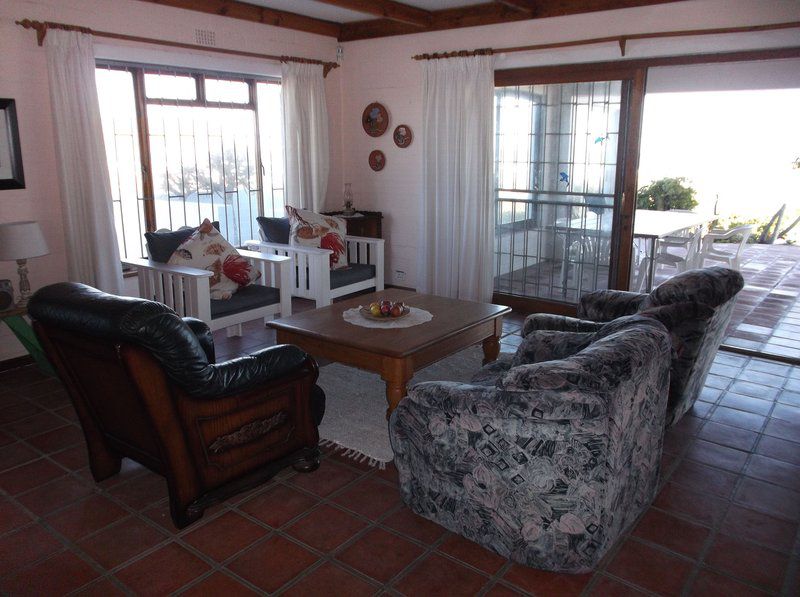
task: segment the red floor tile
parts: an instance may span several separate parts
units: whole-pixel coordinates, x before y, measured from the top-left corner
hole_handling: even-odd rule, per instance
[[[431,521],[416,514],[404,505],[385,519],[383,519],[382,524],[399,532],[424,543],[430,544],[434,542],[438,539],[446,532],[445,528]]]
[[[278,485],[244,502],[238,506],[239,509],[273,527],[279,527],[307,510],[317,503],[317,500],[301,492],[283,485]]]
[[[447,596],[475,595],[488,582],[489,578],[439,555],[434,553],[427,556],[423,561],[418,563],[400,580],[393,585],[397,590],[407,595],[427,595]]]
[[[710,529],[678,518],[655,509],[649,509],[631,534],[692,558],[698,558],[710,533]]]
[[[601,575],[588,594],[594,597],[640,597],[648,594],[631,586],[611,578],[607,576]]]
[[[81,548],[96,561],[107,569],[114,568],[126,562],[130,559],[166,539],[166,535],[160,531],[134,517],[130,517],[91,536],[78,542]]]
[[[666,595],[679,595],[685,584],[693,567],[691,562],[668,554],[628,538],[607,568],[608,572],[616,576],[631,582],[640,587]]]
[[[38,525],[30,525],[0,537],[0,576],[7,574],[55,552],[63,549],[63,544],[54,536]]]
[[[29,444],[47,454],[54,452],[59,451],[71,446],[84,443],[84,436],[81,430],[77,427],[73,425],[67,425],[62,427],[48,431],[42,434],[30,437],[26,440]]]
[[[761,544],[774,549],[785,552],[790,552],[794,543],[798,528],[798,524],[735,505],[731,505],[720,528],[725,534]]]
[[[751,543],[720,534],[716,538],[705,558],[705,563],[710,567],[746,581],[761,585],[773,591],[777,591],[781,588],[788,560],[787,556]]]
[[[698,597],[756,597],[769,594],[765,592],[709,570],[700,570],[690,590],[690,595]]]
[[[459,535],[454,534],[450,534],[441,545],[437,547],[438,550],[454,557],[488,574],[495,574],[507,561],[507,559]]]
[[[122,508],[110,500],[99,495],[93,495],[72,505],[46,518],[47,522],[56,530],[68,538],[74,541],[99,530],[118,520],[124,518],[128,513]]]
[[[0,590],[16,595],[60,595],[70,592],[88,583],[98,576],[97,572],[71,552],[65,551],[39,563],[32,567],[11,575],[0,582]]]
[[[787,440],[766,436],[762,436],[757,448],[756,452],[763,455],[796,465],[800,465],[800,443],[791,442]]]
[[[686,460],[680,464],[670,478],[670,482],[679,484],[703,494],[726,498],[732,494],[737,478],[735,474],[690,461]]]
[[[579,596],[591,578],[592,574],[570,574],[550,572],[529,567],[514,563],[502,579],[530,593],[541,595],[557,595],[561,597]]]
[[[699,433],[699,437],[705,440],[741,450],[751,451],[759,435],[755,432],[709,421]]]
[[[25,525],[32,520],[30,516],[14,504],[0,496],[0,533],[4,533]]]
[[[335,497],[333,501],[348,509],[376,521],[385,513],[400,503],[400,495],[397,487],[372,479],[368,478],[359,481]]]
[[[216,572],[180,594],[183,597],[244,597],[258,594],[256,592],[229,576],[220,572]]]
[[[9,444],[0,448],[0,471],[4,471],[33,460],[40,457],[38,452],[21,442]]]
[[[343,511],[326,504],[323,504],[287,528],[286,532],[305,543],[322,551],[332,551],[367,526],[365,522]]]
[[[89,466],[88,452],[85,445],[82,441],[80,444],[71,447],[59,452],[54,453],[49,455],[50,458],[62,466],[72,471],[76,471]]]
[[[705,464],[737,473],[741,471],[747,460],[749,453],[747,452],[698,439],[694,441],[686,453],[686,457],[692,460]]]
[[[800,466],[795,465],[761,455],[755,454],[751,458],[744,472],[747,476],[770,482],[795,491],[800,491]]]
[[[381,582],[387,582],[399,573],[423,552],[421,548],[400,537],[378,528],[371,530],[352,545],[348,547],[338,555],[337,559],[351,566],[357,570]]]
[[[138,595],[165,595],[181,587],[209,570],[210,566],[176,543],[170,543],[165,546],[117,572],[116,576]]]
[[[229,511],[209,522],[193,528],[190,532],[183,536],[183,540],[215,560],[222,561],[232,556],[262,537],[270,531],[234,512]]]
[[[18,467],[12,469],[0,474],[0,488],[12,496],[34,488],[58,478],[66,475],[66,471],[44,458],[40,458]]]
[[[18,400],[20,401],[6,403],[0,411],[0,425],[17,421],[34,415],[43,411],[42,409],[35,405],[25,400]]]
[[[79,481],[73,477],[64,477],[38,487],[16,497],[24,506],[40,516],[44,516],[54,511],[89,495],[93,494],[93,489],[87,484]]]
[[[300,573],[317,561],[317,556],[291,541],[279,536],[274,536],[250,548],[226,566],[232,571],[252,583],[264,591],[273,592],[294,578]]]
[[[792,520],[800,520],[800,494],[776,485],[745,477],[740,484],[735,495],[735,501],[750,508]]]
[[[302,488],[315,494],[323,497],[330,494],[351,482],[357,478],[358,474],[344,466],[330,461],[324,460],[319,469],[311,473],[294,475],[288,482],[292,485]]]
[[[325,562],[287,590],[283,595],[295,597],[301,597],[321,595],[328,597],[364,597],[375,594],[377,590],[376,586],[329,562]]]
[[[139,475],[127,482],[112,487],[108,490],[113,496],[122,501],[132,508],[139,510],[156,502],[168,496],[166,480],[162,477],[153,473],[146,473],[143,475]]]
[[[118,596],[123,597],[127,595],[118,585],[119,581],[113,582],[107,578],[104,578],[93,581],[79,590],[75,595],[82,597],[114,597]]]
[[[662,489],[654,501],[654,505],[660,508],[687,516],[705,525],[712,525],[723,518],[728,503],[721,499],[710,497],[685,487],[668,482]]]
[[[375,471],[373,475],[387,481],[389,481],[395,484],[399,484],[398,472],[396,467],[393,462],[387,463],[387,464],[385,469],[379,469]]]
[[[54,429],[64,426],[65,422],[62,418],[56,416],[48,412],[40,412],[30,417],[16,421],[7,425],[4,430],[20,438],[27,438]]]

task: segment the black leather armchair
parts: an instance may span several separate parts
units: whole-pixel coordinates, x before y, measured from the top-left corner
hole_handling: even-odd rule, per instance
[[[315,383],[319,373],[315,360],[294,345],[279,345],[221,363],[215,363],[213,338],[207,325],[198,319],[181,318],[168,306],[148,300],[110,295],[79,283],[59,283],[40,289],[32,298],[28,307],[38,337],[72,399],[85,434],[93,477],[99,481],[118,473],[122,456],[132,458],[167,478],[172,519],[179,529],[200,518],[206,506],[264,481],[289,464],[306,473],[319,466],[318,427],[324,412],[325,395]]]

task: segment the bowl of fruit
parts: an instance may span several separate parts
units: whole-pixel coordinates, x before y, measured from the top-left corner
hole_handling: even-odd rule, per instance
[[[360,308],[360,312],[365,318],[373,320],[389,320],[404,317],[410,313],[410,308],[399,301],[395,302],[387,300],[379,300],[371,303],[369,306]]]

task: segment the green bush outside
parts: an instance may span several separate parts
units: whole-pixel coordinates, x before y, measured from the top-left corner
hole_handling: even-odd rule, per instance
[[[639,189],[637,195],[637,209],[642,209],[664,211],[677,209],[682,210],[690,210],[695,208],[698,204],[694,197],[696,190],[687,185],[685,177],[666,177],[653,182]]]

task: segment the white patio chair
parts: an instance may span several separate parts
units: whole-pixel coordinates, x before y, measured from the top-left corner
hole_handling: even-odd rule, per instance
[[[661,264],[674,266],[679,273],[699,266],[698,261],[703,230],[703,226],[698,226],[689,236],[667,236],[659,239],[657,252],[655,257],[656,265]],[[669,249],[680,249],[684,254],[677,254],[669,251]]]
[[[703,238],[702,247],[698,259],[698,267],[703,267],[706,260],[724,262],[731,268],[738,271],[740,268],[740,257],[749,237],[755,229],[755,225],[746,225],[727,230],[712,230]],[[741,237],[738,245],[734,251],[725,251],[715,248],[715,242],[730,239],[738,235]]]

